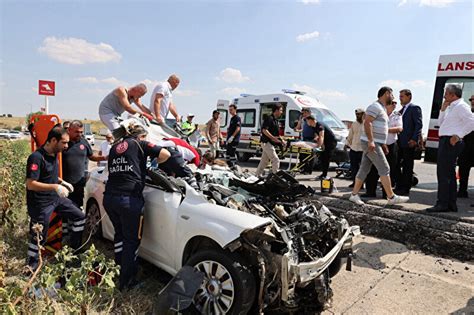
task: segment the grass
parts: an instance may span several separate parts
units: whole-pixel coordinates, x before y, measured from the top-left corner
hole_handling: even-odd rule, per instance
[[[26,128],[27,126],[25,117],[0,117],[0,129],[12,129],[16,127],[20,127],[24,126]],[[101,128],[105,128],[105,125],[99,120],[80,120],[84,123],[92,124],[91,125],[91,129],[94,134],[99,134]],[[74,119],[62,118],[61,119],[63,122],[67,120],[72,120]]]
[[[5,222],[0,221],[0,313],[4,313],[7,303],[12,302],[4,295],[20,291],[25,287],[29,279],[25,272],[25,266],[28,240],[29,222],[25,201],[24,171],[26,160],[29,154],[28,141],[24,140],[11,142],[1,140],[0,144],[3,148],[0,152],[0,167],[11,171],[8,176],[18,185],[10,185],[7,176],[0,178],[2,184],[8,184],[4,193],[0,194],[0,203],[1,208],[0,214],[3,214],[6,199],[11,206],[5,212],[10,219]],[[116,290],[109,301],[101,301],[111,303],[110,313],[140,314],[151,313],[159,292],[171,278],[170,276],[156,267],[144,261],[140,261],[139,279],[143,279],[143,287],[122,293]],[[48,300],[27,298],[19,304],[18,312],[27,314],[39,312]],[[87,248],[92,244],[109,258],[113,260],[113,243],[105,240],[92,239],[86,246]],[[94,305],[90,305],[89,313],[98,313]],[[83,235],[85,241],[88,235]],[[47,264],[53,264],[52,260]],[[2,190],[6,187],[2,185]]]

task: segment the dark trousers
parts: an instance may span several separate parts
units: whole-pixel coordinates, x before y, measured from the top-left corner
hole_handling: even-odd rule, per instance
[[[192,171],[187,167],[186,163],[181,154],[176,148],[172,147],[165,147],[170,153],[171,155],[169,159],[163,163],[158,164],[159,169],[163,170],[166,174],[170,176],[181,177],[193,177]]]
[[[227,143],[226,146],[226,158],[228,165],[232,167],[233,166],[236,164],[236,150],[239,142],[235,140],[230,143]]]
[[[474,166],[474,143],[469,139],[465,141],[465,146],[458,158],[459,176],[459,192],[467,193],[468,185],[468,181],[471,167]]]
[[[69,194],[67,198],[73,202],[75,206],[81,209],[83,209],[84,190],[85,186],[85,178],[79,182],[75,184],[72,184],[74,189],[74,191],[73,192]],[[68,220],[64,218],[62,221],[62,224],[63,240],[65,240],[69,234],[70,229]]]
[[[351,178],[354,182],[356,176],[359,169],[362,158],[363,151],[355,151],[351,149],[349,152],[349,155],[351,167]]]
[[[69,199],[79,208],[83,208],[83,204],[84,194],[85,183],[81,182],[80,183],[74,184],[72,184],[74,189],[74,191],[68,195],[68,199]]]
[[[326,147],[326,145],[320,156],[321,160],[321,167],[322,173],[321,175],[325,177],[327,175],[329,168],[330,163],[330,159],[332,156],[334,152],[336,147],[334,146],[330,146]]]
[[[85,223],[85,215],[78,207],[74,205],[72,201],[66,198],[59,198],[55,201],[46,207],[28,207],[28,213],[30,217],[30,240],[27,253],[28,257],[27,261],[28,265],[34,269],[37,267],[39,256],[39,251],[36,234],[33,230],[33,225],[37,223],[42,225],[43,227],[40,244],[43,245],[46,240],[51,216],[54,210],[64,219],[68,220],[72,223],[71,232],[70,244],[73,249],[77,249],[81,246],[82,240],[82,235]]]
[[[138,265],[137,261],[138,249],[141,239],[141,226],[143,223],[143,213],[144,201],[143,197],[138,197],[122,195],[117,195],[105,194],[103,204],[106,211],[113,225],[115,231],[114,240],[115,261],[121,268],[119,282],[119,288],[122,289],[128,286],[135,276],[138,270]]]
[[[397,190],[407,193],[409,192],[412,186],[413,178],[413,174],[415,154],[415,148],[403,147],[399,147],[398,157],[397,161],[396,170],[396,182]]]
[[[437,176],[438,184],[437,205],[449,209],[456,209],[457,190],[457,186],[455,170],[457,158],[464,148],[464,142],[458,141],[453,147],[450,143],[450,136],[442,136],[439,140],[437,159]]]
[[[386,158],[390,168],[390,175],[392,187],[395,182],[396,171],[397,155],[397,144],[395,143],[387,146],[389,153],[386,156]],[[373,164],[371,169],[365,181],[366,185],[366,193],[372,195],[376,194],[377,185],[379,177],[378,171]],[[387,192],[383,191],[383,197],[386,197],[386,193]]]

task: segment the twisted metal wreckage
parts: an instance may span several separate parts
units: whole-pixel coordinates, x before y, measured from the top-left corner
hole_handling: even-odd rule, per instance
[[[208,167],[194,170],[197,186],[191,187],[182,179],[169,177],[158,170],[149,169],[149,183],[163,190],[182,194],[183,199],[193,190],[207,200],[209,207],[218,206],[214,211],[221,211],[222,207],[233,209],[267,219],[268,223],[258,227],[241,231],[239,237],[225,245],[223,249],[237,266],[237,275],[230,272],[230,276],[240,277],[245,287],[236,287],[232,290],[244,290],[240,305],[228,305],[218,294],[225,295],[224,280],[215,275],[221,264],[212,265],[212,256],[190,264],[201,273],[202,277],[189,276],[189,280],[194,277],[197,285],[192,286],[192,292],[185,292],[186,273],[179,273],[161,293],[161,304],[163,308],[183,310],[185,296],[191,297],[193,308],[201,313],[210,314],[227,313],[231,314],[260,313],[270,311],[297,312],[318,312],[330,306],[332,294],[330,286],[331,278],[338,273],[345,260],[347,270],[351,270],[352,238],[360,233],[359,226],[350,226],[344,218],[333,215],[327,207],[318,201],[314,191],[311,187],[300,184],[293,176],[284,171],[269,175],[265,178],[257,178],[247,171],[242,171],[238,166],[232,169]],[[148,125],[150,141],[157,140],[170,131],[153,125]]]

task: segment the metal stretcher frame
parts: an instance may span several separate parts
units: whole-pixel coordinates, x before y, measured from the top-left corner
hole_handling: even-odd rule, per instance
[[[309,163],[311,163],[317,156],[319,159],[320,153],[324,151],[319,148],[305,148],[291,145],[291,141],[288,141],[286,146],[276,146],[275,148],[278,155],[280,159],[288,156],[290,160],[288,166],[287,171],[293,174],[299,172]],[[260,141],[252,139],[250,143],[250,148],[259,149],[261,145]],[[305,154],[306,156],[303,160],[299,161],[300,154]],[[294,154],[296,162],[293,163],[296,164],[292,167]]]

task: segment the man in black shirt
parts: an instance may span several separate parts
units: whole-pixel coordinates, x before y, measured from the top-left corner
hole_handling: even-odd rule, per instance
[[[231,118],[227,131],[226,152],[226,156],[229,166],[233,166],[236,162],[236,158],[235,153],[240,140],[241,122],[241,118],[237,114],[237,106],[233,104],[229,106],[229,111]]]
[[[256,172],[256,176],[262,175],[264,170],[270,161],[272,165],[272,172],[275,173],[278,171],[280,162],[277,154],[274,147],[276,145],[280,145],[283,143],[279,138],[279,126],[278,119],[283,113],[283,106],[280,104],[273,105],[272,114],[265,119],[261,127],[262,131],[261,137],[262,153],[261,159]]]
[[[44,244],[46,239],[51,215],[54,210],[65,219],[69,219],[72,223],[71,248],[76,249],[80,247],[85,221],[84,213],[77,207],[70,200],[66,198],[73,189],[72,185],[58,177],[59,169],[57,154],[68,148],[69,137],[66,130],[61,127],[54,127],[49,133],[45,144],[40,148],[28,157],[26,175],[27,203],[28,213],[30,217],[30,242],[28,248],[28,257],[27,262],[32,269],[36,269],[38,264],[39,250],[36,234],[33,230],[33,225],[37,223],[43,226],[40,244]]]
[[[121,268],[119,283],[120,290],[126,289],[134,285],[134,278],[138,268],[136,260],[141,237],[141,228],[143,224],[143,215],[144,199],[142,193],[145,185],[146,167],[147,157],[157,158],[159,164],[166,162],[170,156],[169,151],[144,140],[147,134],[146,130],[140,125],[130,126],[129,135],[119,142],[113,145],[109,153],[108,166],[109,176],[105,188],[103,205],[114,227],[115,261]]]
[[[83,208],[84,190],[88,173],[88,164],[89,160],[98,162],[107,160],[107,156],[101,156],[93,153],[93,151],[89,143],[83,136],[84,130],[82,122],[78,120],[73,120],[67,129],[69,137],[69,141],[67,149],[64,150],[62,156],[63,178],[74,186],[74,191],[67,197],[72,201],[80,208]]]
[[[323,123],[317,122],[316,123],[315,129],[318,136],[318,144],[323,150],[320,157],[321,161],[321,167],[322,173],[315,179],[318,180],[327,177],[328,169],[329,171],[330,159],[333,154],[336,147],[337,143],[335,136],[332,130],[327,126]]]

